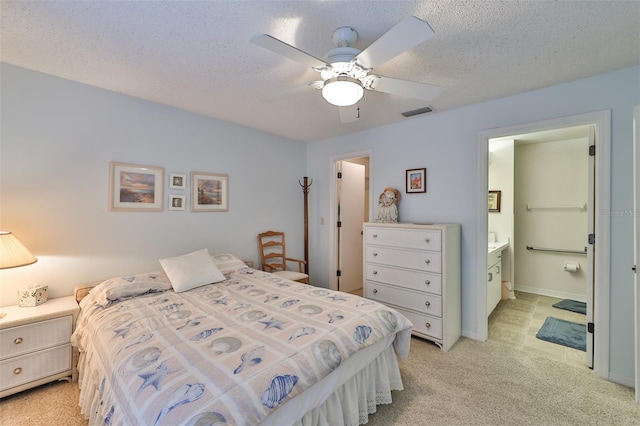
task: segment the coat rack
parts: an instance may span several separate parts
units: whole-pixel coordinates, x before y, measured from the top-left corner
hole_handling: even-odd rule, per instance
[[[308,183],[308,177],[304,176],[303,182],[298,181],[302,188],[304,196],[304,253],[305,267],[304,265],[305,274],[309,275],[309,264],[308,241],[308,195],[309,189],[313,181],[312,178]]]

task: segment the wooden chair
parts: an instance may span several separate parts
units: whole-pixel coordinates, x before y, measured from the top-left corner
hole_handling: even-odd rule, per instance
[[[267,231],[258,235],[258,238],[262,268],[264,271],[273,273],[283,278],[303,283],[309,284],[309,276],[303,272],[303,266],[307,262],[304,260],[286,257],[285,240],[285,232]],[[294,262],[298,263],[298,271],[287,270],[287,262]]]

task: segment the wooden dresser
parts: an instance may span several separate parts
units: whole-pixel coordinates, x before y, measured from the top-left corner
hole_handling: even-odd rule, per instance
[[[433,341],[444,351],[448,351],[461,335],[461,292],[460,225],[450,224],[438,224],[428,225],[404,223],[364,223],[364,296],[383,303],[399,311],[412,321],[414,335]]]

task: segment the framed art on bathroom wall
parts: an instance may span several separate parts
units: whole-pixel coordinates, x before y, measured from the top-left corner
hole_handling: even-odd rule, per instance
[[[492,191],[489,191],[488,200],[488,211],[491,212],[500,212],[501,192],[502,191],[496,190]]]

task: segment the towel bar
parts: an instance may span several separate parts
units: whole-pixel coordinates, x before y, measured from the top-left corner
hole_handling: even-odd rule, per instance
[[[537,251],[554,252],[561,253],[582,254],[587,254],[587,247],[584,248],[584,251],[565,249],[556,249],[546,248],[534,247],[527,245],[526,248],[530,251]]]

